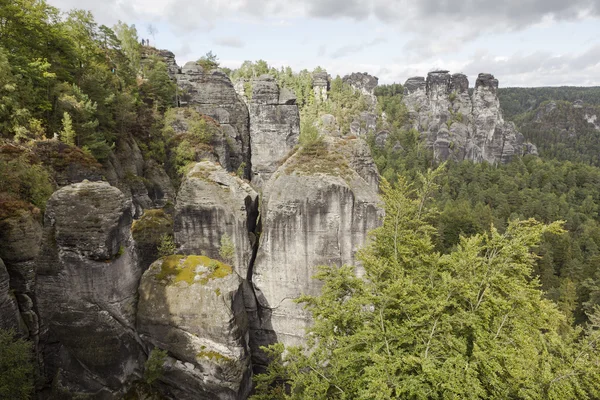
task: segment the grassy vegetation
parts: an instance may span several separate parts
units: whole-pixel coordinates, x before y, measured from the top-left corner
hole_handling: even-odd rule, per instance
[[[285,170],[287,174],[297,173],[303,175],[317,174],[319,173],[342,177],[345,179],[350,177],[352,173],[351,169],[346,158],[341,150],[345,142],[344,140],[332,145],[328,145],[327,141],[321,138],[301,147],[294,156],[290,158]]]

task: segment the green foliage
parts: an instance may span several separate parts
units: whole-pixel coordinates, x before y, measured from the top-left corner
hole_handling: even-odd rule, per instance
[[[7,399],[28,399],[33,395],[34,383],[34,361],[32,347],[31,343],[23,339],[17,338],[14,332],[0,329],[0,398]]]
[[[316,121],[312,118],[302,118],[300,122],[300,128],[299,143],[303,146],[312,144],[321,139],[318,129],[315,125]]]
[[[76,134],[73,128],[72,120],[70,115],[66,110],[63,115],[62,124],[63,128],[59,134],[60,140],[64,143],[75,146],[76,142]]]
[[[219,67],[219,63],[216,54],[212,53],[212,51],[209,51],[196,62],[202,67],[204,71],[209,71],[211,70]]]
[[[224,233],[221,237],[220,242],[219,255],[223,261],[229,264],[233,264],[235,257],[235,247],[233,242],[230,236]]]
[[[151,384],[157,380],[161,378],[164,372],[164,365],[167,355],[167,351],[156,347],[152,349],[152,350],[145,364],[144,373],[144,380],[147,384]]]
[[[394,189],[384,181],[382,187],[386,213],[383,226],[373,231],[372,242],[358,255],[366,274],[364,279],[355,277],[353,267],[322,267],[316,277],[324,283],[320,296],[304,296],[300,299],[314,318],[314,326],[308,330],[308,349],[273,347],[268,351],[274,360],[266,374],[257,377],[257,394],[253,399],[395,399],[399,398],[432,399],[528,398],[567,399],[594,398],[600,392],[600,380],[597,374],[599,351],[593,344],[598,338],[595,316],[586,333],[569,327],[565,317],[554,304],[543,298],[538,281],[532,278],[536,257],[533,251],[544,235],[561,234],[560,223],[544,225],[532,220],[511,222],[503,234],[493,227],[486,233],[462,238],[455,250],[443,255],[435,250],[436,228],[430,224],[438,213],[429,205],[438,186],[435,182],[444,172],[443,168],[418,176],[419,185],[410,185],[400,177]]]
[[[113,29],[120,44],[123,52],[127,59],[130,67],[132,71],[138,71],[140,67],[141,57],[141,45],[135,25],[128,25],[120,21],[119,20]]]
[[[153,56],[144,67],[144,71],[146,79],[141,88],[142,93],[150,100],[152,105],[164,111],[167,108],[174,105],[176,92],[176,85],[168,74],[168,70],[166,64],[157,56]]]
[[[176,250],[176,246],[174,242],[172,234],[163,234],[160,239],[159,245],[157,247],[159,257],[164,257],[169,256],[174,254]]]
[[[44,210],[48,198],[50,197],[54,190],[49,173],[39,164],[31,163],[29,159],[24,155],[10,159],[0,156],[0,206],[8,208],[7,202],[22,201],[32,204],[39,209]]]

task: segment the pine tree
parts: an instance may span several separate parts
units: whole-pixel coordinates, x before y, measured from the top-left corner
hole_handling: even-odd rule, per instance
[[[73,130],[73,125],[71,117],[69,113],[65,111],[62,120],[62,124],[63,128],[60,133],[60,140],[65,143],[71,145],[76,145],[76,133],[74,129]]]

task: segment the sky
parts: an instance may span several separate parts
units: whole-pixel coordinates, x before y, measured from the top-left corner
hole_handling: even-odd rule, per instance
[[[323,67],[333,76],[357,72],[367,72],[378,77],[380,83],[403,83],[411,76],[425,76],[430,71],[439,69],[466,73],[472,87],[479,72],[493,73],[503,86],[600,86],[600,0],[291,0],[46,0],[63,11],[75,8],[90,10],[98,23],[112,26],[119,20],[136,26],[140,37],[149,39],[153,46],[174,52],[179,66],[198,58],[210,51],[216,54],[222,66],[237,68],[245,60],[266,60],[272,67],[290,66],[295,70]],[[149,26],[154,27],[155,35],[149,33]]]

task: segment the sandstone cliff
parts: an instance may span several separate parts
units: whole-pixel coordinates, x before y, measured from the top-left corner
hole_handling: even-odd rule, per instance
[[[135,331],[135,320],[138,284],[142,271],[137,264],[130,233],[131,219],[131,205],[122,192],[106,183],[83,182],[59,189],[49,200],[44,220],[44,233],[41,255],[37,261],[37,279],[35,290],[41,325],[45,375],[54,379],[54,386],[73,392],[84,392],[102,398],[113,398],[123,391],[127,382],[140,374],[144,359],[144,352]]]
[[[253,89],[252,97],[249,103],[252,164],[252,183],[259,188],[264,185],[279,166],[280,162],[298,143],[300,131],[300,117],[295,96],[291,91],[285,88],[280,90],[274,79],[267,74],[254,80],[252,85]]]
[[[408,109],[412,127],[420,132],[429,147],[433,148],[434,156],[437,160],[468,160],[476,162],[503,163],[510,161],[512,157],[524,155],[528,151],[533,151],[531,146],[526,144],[522,134],[518,132],[514,124],[504,120],[497,95],[498,81],[491,74],[479,74],[473,93],[469,95],[469,85],[467,77],[462,74],[451,75],[446,71],[429,72],[426,80],[420,76],[406,80],[404,101]]]
[[[302,343],[304,339],[303,331],[310,324],[310,318],[300,305],[292,301],[302,294],[317,294],[320,288],[319,283],[311,278],[316,273],[318,265],[355,264],[355,253],[366,241],[368,231],[379,225],[381,213],[378,203],[376,169],[372,161],[366,163],[364,142],[360,139],[326,138],[322,141],[302,148],[282,165],[266,185],[263,192],[262,215],[263,228],[252,280],[257,295],[260,318],[251,325],[251,335],[256,341],[255,345],[262,345],[272,339],[291,345]]]

